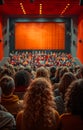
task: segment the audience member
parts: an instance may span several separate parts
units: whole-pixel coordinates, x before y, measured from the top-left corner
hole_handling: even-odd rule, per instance
[[[31,78],[30,73],[25,70],[20,70],[15,74],[14,78],[15,82],[15,94],[17,94],[21,100],[22,98],[23,100],[23,96],[25,92],[27,87],[28,87],[31,82]]]
[[[9,70],[11,69],[5,68],[1,71],[0,75],[0,79],[1,78],[6,75],[13,77],[11,76],[13,75],[12,72]]]
[[[80,79],[81,77],[83,80],[83,65],[81,66],[80,67],[79,71],[80,75]]]
[[[61,66],[57,66],[56,70],[55,77],[56,82],[54,83],[59,83],[60,79],[60,72],[62,68]]]
[[[18,96],[13,94],[15,89],[15,84],[13,78],[10,78],[12,77],[5,75],[7,76],[3,76],[0,80],[0,85],[2,90],[1,103],[8,111],[14,115],[15,115],[19,112],[18,111],[22,110],[22,102],[23,101],[19,100]]]
[[[64,109],[64,97],[69,85],[75,80],[76,80],[76,78],[73,73],[69,72],[66,72],[62,77],[59,83],[56,84],[57,88],[57,89],[54,90],[55,100],[55,101],[57,105],[57,109],[60,115],[61,114],[64,112],[65,112]]]
[[[0,90],[0,130],[15,130],[16,124],[14,116],[8,112],[7,111],[1,104],[1,87]]]
[[[49,73],[48,69],[47,69],[44,67],[39,67],[38,69],[37,67],[36,74],[36,78],[42,77],[46,79],[50,82],[50,78],[48,77],[50,76]]]
[[[52,84],[56,83],[56,79],[55,75],[56,71],[56,67],[55,66],[51,66],[53,67],[50,67],[50,79]]]
[[[62,114],[60,117],[60,130],[82,130],[83,128],[83,79],[79,79],[75,81],[69,86],[69,89],[68,87],[67,91],[65,95],[66,96],[65,99],[65,108],[67,113]]]
[[[69,68],[65,66],[66,67],[61,68],[59,75],[59,79],[61,80],[62,76],[67,72],[69,72]]]
[[[53,93],[52,88],[50,82],[49,82],[44,78],[36,78],[36,79],[32,81],[32,82],[28,88],[25,94],[24,99],[24,110],[18,113],[16,120],[17,128],[17,130],[57,130],[57,129],[59,122],[59,115],[57,111],[56,110],[56,105],[55,105]]]
[[[82,94],[83,90],[82,91],[83,79],[83,66],[76,65],[75,61],[71,54],[64,53],[58,52],[60,53],[54,52],[47,52],[41,51],[27,52],[29,51],[23,52],[18,51],[14,53],[11,53],[6,64],[5,63],[3,67],[0,67],[0,86],[2,90],[2,93],[0,107],[0,130],[11,130],[14,128],[15,124],[15,120],[13,116],[17,116],[16,120],[17,124],[17,130],[46,130],[44,129],[52,130],[50,129],[61,130],[82,130],[83,128],[83,114],[82,110],[83,110]],[[77,128],[74,124],[78,124]],[[60,115],[60,120],[59,117],[59,113]],[[23,100],[19,99],[24,99],[24,102]],[[8,119],[8,123],[7,125],[7,121]],[[6,112],[9,111],[10,113]],[[75,80],[78,79],[80,80]]]

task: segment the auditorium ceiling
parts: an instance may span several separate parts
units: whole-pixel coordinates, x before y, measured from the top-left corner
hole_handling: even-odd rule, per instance
[[[80,0],[4,0],[4,4],[2,5],[0,5],[0,13],[1,15],[16,16],[22,16],[20,15],[25,16],[25,15],[28,16],[26,15],[34,16],[38,15],[39,16],[50,16],[61,17],[59,16],[64,17],[68,17],[75,16],[79,15],[83,13],[83,6],[80,5]]]

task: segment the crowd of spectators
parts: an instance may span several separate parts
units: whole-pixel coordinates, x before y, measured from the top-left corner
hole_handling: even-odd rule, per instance
[[[36,67],[43,66],[54,66],[52,65],[58,66],[56,65],[61,66],[74,66],[75,64],[74,58],[73,58],[71,54],[64,53],[58,52],[60,53],[56,52],[52,52],[52,51],[45,53],[47,52],[41,51],[43,52],[37,51],[39,52],[35,51],[37,52],[30,52],[26,51],[28,52],[20,52],[10,53],[9,63],[15,66],[20,65],[26,66],[29,65],[34,68]]]
[[[51,129],[58,130],[82,130],[83,128],[83,67],[82,65],[80,66],[76,64],[74,59],[71,54],[64,53],[48,52],[47,53],[43,51],[42,52],[38,51],[39,52],[16,52],[11,53],[9,58],[8,59],[8,60],[4,65],[0,67],[0,98],[1,96],[0,105],[0,130],[28,130],[26,129],[33,130],[46,130],[44,129],[51,130]],[[8,121],[8,124],[3,122],[5,122],[5,120]],[[78,123],[77,127],[76,127],[75,123]]]

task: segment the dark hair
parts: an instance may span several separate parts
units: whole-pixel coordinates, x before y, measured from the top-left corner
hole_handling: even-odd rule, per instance
[[[66,111],[70,112],[74,115],[80,115],[83,120],[83,79],[77,79],[79,80],[74,81],[69,87],[65,95],[65,105]]]
[[[80,67],[80,72],[82,79],[83,77],[83,65],[81,66]]]
[[[28,72],[24,70],[22,70],[18,71],[15,75],[14,79],[15,81],[15,86],[18,87],[22,86],[27,87],[29,86],[31,79],[29,72]]]
[[[56,68],[57,67],[53,66],[51,67],[50,68],[50,72],[55,74],[56,70]]]
[[[62,77],[65,73],[69,72],[69,71],[68,67],[63,67],[60,71],[59,77],[62,78]]]
[[[0,81],[0,86],[2,90],[2,92],[4,95],[8,95],[12,93],[15,88],[15,84],[13,78],[10,78],[12,77],[5,75],[7,76],[3,76]]]
[[[60,80],[60,75],[59,77],[60,73],[60,72],[62,68],[62,66],[60,66],[56,68],[56,72],[55,75],[57,80],[57,84]]]

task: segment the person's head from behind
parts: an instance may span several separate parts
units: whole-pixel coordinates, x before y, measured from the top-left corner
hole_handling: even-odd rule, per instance
[[[14,77],[15,73],[14,66],[10,64],[9,63],[8,68],[11,72],[12,75],[10,76]]]
[[[64,99],[64,95],[69,85],[75,80],[76,80],[76,78],[72,72],[66,72],[62,77],[60,81],[60,85],[59,89],[63,96]]]
[[[61,79],[64,74],[68,72],[69,72],[69,68],[67,67],[63,67],[60,71],[59,78]]]
[[[3,76],[7,75],[12,77],[12,73],[10,69],[8,68],[4,68],[2,72],[1,70],[0,77],[1,79]]]
[[[56,68],[57,67],[54,66],[50,67],[50,76],[55,76]]]
[[[83,65],[81,66],[80,66],[79,70],[78,68],[79,78],[82,78],[83,80]]]
[[[54,100],[51,84],[44,78],[37,78],[35,79],[34,79],[28,88],[25,94],[24,99],[24,109],[25,107],[24,114],[24,119],[23,121],[25,122],[25,126],[30,127],[28,128],[33,128],[33,126],[37,121],[38,126],[39,124],[41,128],[41,125],[46,125],[46,127],[48,122],[48,125],[53,125],[51,124],[53,120],[52,114],[53,116],[54,106],[56,109],[56,106]],[[49,121],[50,119],[50,123]],[[28,121],[28,125],[27,123]]]
[[[42,77],[43,78],[47,78],[45,79],[49,80],[49,71],[44,67],[39,67],[36,72],[36,78]]]
[[[31,81],[31,77],[29,73],[30,72],[28,72],[24,70],[21,70],[16,73],[14,78],[15,82],[15,86],[18,87],[23,87],[27,88],[29,85]]]
[[[29,72],[29,73],[31,77],[31,79],[34,79],[33,68],[32,70],[31,66],[27,65],[29,66],[27,66],[23,69],[28,72]]]
[[[23,69],[25,70],[31,74],[32,71],[31,66],[27,66]]]
[[[70,112],[74,115],[79,115],[83,120],[83,79],[79,79],[75,81],[69,86],[69,87],[65,95],[65,107],[67,112]]]
[[[13,78],[9,76],[6,75],[4,76],[0,79],[0,86],[2,90],[2,94],[6,96],[7,96],[11,94],[13,94],[13,93],[15,89],[15,84]]]

